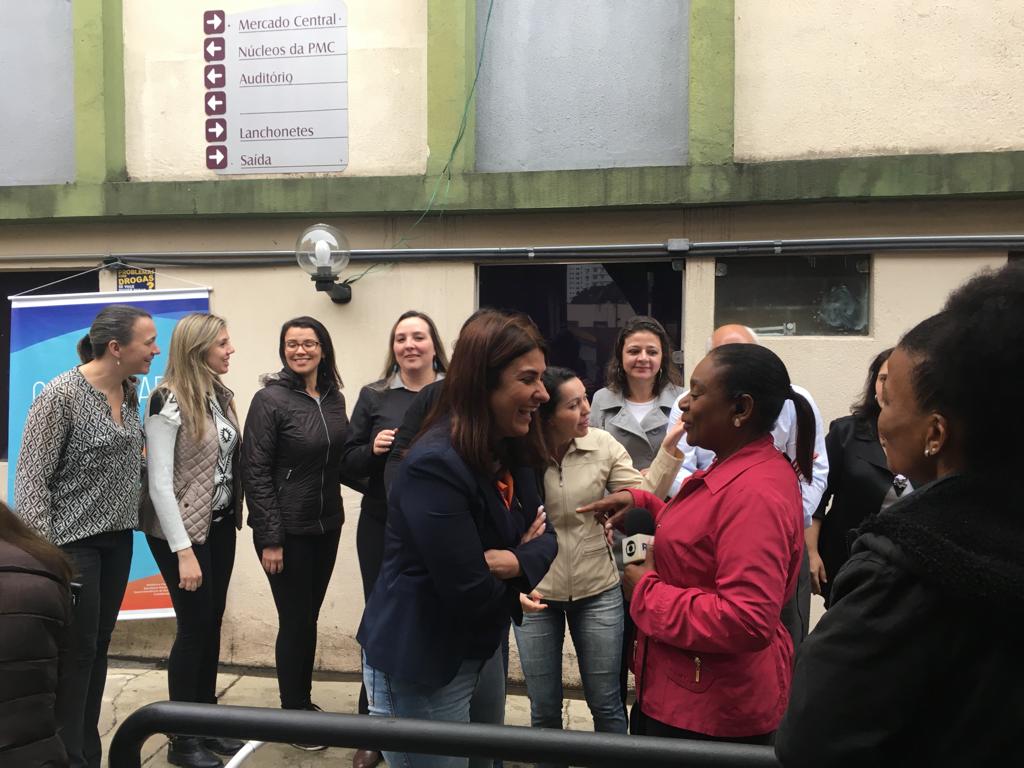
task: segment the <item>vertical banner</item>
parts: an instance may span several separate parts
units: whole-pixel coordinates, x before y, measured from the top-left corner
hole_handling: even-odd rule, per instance
[[[77,343],[88,330],[95,315],[109,304],[128,304],[142,308],[152,315],[157,329],[157,342],[162,352],[153,361],[148,375],[139,378],[138,389],[141,409],[144,415],[150,393],[162,379],[171,333],[178,320],[187,313],[209,311],[209,289],[143,291],[128,293],[97,293],[12,297],[10,371],[8,497],[16,507],[14,482],[24,426],[30,406],[48,382],[61,373],[79,364],[76,349]],[[143,534],[136,532],[133,558],[128,587],[119,614],[120,619],[151,618],[173,616],[170,598]]]

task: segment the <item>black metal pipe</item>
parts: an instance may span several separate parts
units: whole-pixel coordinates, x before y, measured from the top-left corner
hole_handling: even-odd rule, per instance
[[[621,259],[669,260],[686,256],[722,256],[829,255],[902,251],[1024,250],[1024,235],[1016,234],[984,235],[870,237],[691,242],[677,240],[661,243],[591,245],[416,249],[357,249],[350,253],[354,262],[489,261],[551,262],[616,260]],[[158,266],[256,266],[289,265],[295,261],[291,251],[266,251],[262,252],[189,252],[172,254],[116,253],[110,257],[133,264]]]
[[[351,748],[369,743],[386,750],[444,755],[490,757],[527,762],[555,762],[614,768],[630,765],[659,766],[678,768],[778,768],[778,764],[770,747],[505,726],[451,723],[408,719],[390,719],[343,714],[159,701],[145,706],[128,716],[116,731],[109,750],[109,768],[141,768],[141,746],[148,737],[161,732],[286,743],[309,743]]]

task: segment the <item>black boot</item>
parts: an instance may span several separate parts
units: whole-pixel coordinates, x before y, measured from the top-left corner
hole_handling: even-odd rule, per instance
[[[169,743],[167,759],[169,763],[186,768],[221,768],[223,762],[203,745],[198,737],[190,736],[172,736]]]
[[[220,755],[231,756],[237,753],[246,743],[240,740],[220,737],[201,737],[200,741],[202,745],[212,752]]]

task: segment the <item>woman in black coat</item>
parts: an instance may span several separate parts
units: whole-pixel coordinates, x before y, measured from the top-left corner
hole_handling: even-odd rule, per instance
[[[283,324],[278,351],[284,368],[267,379],[264,387],[253,398],[245,424],[242,460],[244,488],[255,545],[263,567],[267,574],[280,619],[275,651],[281,706],[285,709],[319,709],[310,701],[319,614],[335,562],[344,517],[339,480],[342,447],[347,434],[348,421],[331,338],[323,324],[311,317],[299,317]]]
[[[71,619],[69,583],[72,573],[70,563],[59,549],[37,535],[16,517],[4,503],[0,501],[0,764],[5,768],[56,767],[69,765],[64,745],[58,735],[55,705],[61,666],[67,667],[68,629]]]
[[[776,753],[785,768],[820,766],[1024,766],[1024,663],[1019,629],[1024,623],[1024,516],[1020,511],[1024,491],[1024,410],[1018,407],[1024,376],[1024,267],[1011,265],[976,277],[951,295],[943,311],[908,331],[890,357],[877,428],[892,472],[907,475],[916,490],[862,524],[851,557],[832,586],[832,606],[801,647],[797,660],[789,708],[776,735]]]
[[[871,362],[864,392],[860,401],[854,404],[851,415],[834,420],[830,425],[825,441],[829,464],[828,483],[807,533],[811,582],[814,593],[823,595],[827,608],[830,600],[830,578],[834,577],[849,557],[850,535],[866,517],[886,507],[911,489],[906,478],[891,471],[878,438],[877,423],[880,407],[878,402],[887,374],[887,361],[893,350],[889,348],[878,354]]]

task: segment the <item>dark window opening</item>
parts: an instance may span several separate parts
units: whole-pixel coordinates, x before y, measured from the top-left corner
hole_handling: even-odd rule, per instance
[[[618,331],[626,321],[636,315],[651,315],[664,325],[676,350],[681,349],[682,277],[668,262],[638,262],[600,264],[479,266],[479,306],[525,312],[535,321],[549,345],[548,363],[572,369],[580,375],[591,395],[605,384],[606,365],[613,352]],[[674,363],[682,366],[682,354],[676,354]]]
[[[8,455],[10,346],[11,326],[11,296],[29,291],[34,295],[44,295],[97,292],[99,288],[99,277],[96,271],[84,274],[76,272],[35,270],[30,272],[12,272],[0,271],[0,460],[7,461]],[[55,281],[63,281],[43,288],[39,287]]]
[[[734,257],[717,259],[715,289],[715,327],[730,323],[746,325],[763,335],[867,335],[869,331],[869,314],[870,258],[865,255]]]

